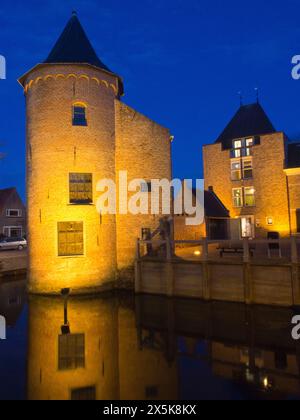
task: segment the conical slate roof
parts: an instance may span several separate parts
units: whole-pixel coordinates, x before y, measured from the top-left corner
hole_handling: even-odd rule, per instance
[[[276,131],[273,125],[263,109],[259,103],[241,106],[233,118],[216,141],[216,143],[222,143],[223,149],[228,149],[232,147],[232,140],[245,137],[252,136],[275,133]]]
[[[99,59],[84,30],[75,12],[72,15],[63,32],[56,43],[45,62],[46,64],[70,63],[89,64],[110,72],[109,68]]]

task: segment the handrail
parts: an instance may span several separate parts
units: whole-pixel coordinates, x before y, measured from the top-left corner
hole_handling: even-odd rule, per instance
[[[209,258],[209,245],[215,244],[219,245],[219,248],[236,248],[238,243],[239,248],[243,250],[243,261],[246,263],[250,262],[251,258],[251,252],[253,249],[252,245],[268,245],[277,244],[280,252],[280,259],[281,257],[281,250],[280,245],[287,244],[290,246],[291,256],[291,263],[298,263],[298,248],[297,246],[300,242],[300,236],[292,236],[287,238],[271,239],[258,239],[250,240],[248,237],[241,240],[223,240],[219,241],[213,240],[208,240],[206,237],[199,240],[173,240],[169,239],[163,240],[147,240],[137,239],[137,259],[139,259],[141,254],[140,249],[140,245],[145,245],[150,244],[153,246],[157,246],[166,245],[166,256],[167,260],[170,260],[172,256],[172,249],[174,249],[176,244],[195,245],[193,246],[200,245],[202,248],[202,260],[205,261]],[[268,247],[268,253],[273,248]]]

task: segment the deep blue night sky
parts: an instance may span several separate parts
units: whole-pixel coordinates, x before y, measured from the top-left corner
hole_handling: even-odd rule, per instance
[[[215,140],[239,105],[238,91],[243,91],[245,103],[255,101],[254,87],[259,86],[261,102],[276,128],[284,131],[293,139],[300,138],[300,81],[294,81],[291,77],[291,57],[300,53],[300,0],[270,1],[252,0],[251,2],[211,0],[63,0],[1,1],[0,10],[0,54],[7,58],[7,80],[0,80],[1,112],[0,150],[8,154],[0,164],[0,188],[16,185],[24,198],[24,179],[25,129],[24,100],[22,90],[16,81],[23,73],[46,58],[69,18],[73,9],[77,11],[79,18],[99,56],[105,64],[124,78],[125,86],[125,102],[170,129],[175,137],[174,148],[174,176],[182,177],[202,177],[201,145]]]

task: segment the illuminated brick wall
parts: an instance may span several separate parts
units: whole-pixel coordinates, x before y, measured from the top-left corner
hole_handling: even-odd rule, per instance
[[[285,145],[286,139],[283,133],[279,132],[274,134],[261,136],[260,143],[252,148],[253,170],[253,178],[249,180],[231,181],[231,169],[230,150],[221,150],[221,143],[204,146],[203,151],[204,166],[205,188],[212,186],[214,191],[229,211],[231,218],[238,218],[242,216],[254,216],[255,237],[259,237],[266,238],[268,231],[278,231],[282,237],[290,234],[287,185],[286,175],[284,171],[285,163]],[[253,187],[255,191],[255,206],[249,207],[236,208],[233,206],[232,189],[241,187]],[[272,224],[268,225],[268,219],[272,219]]]
[[[119,101],[116,101],[116,172],[124,170],[128,170],[128,179],[137,179],[141,178],[147,181],[154,179],[171,179],[171,147],[170,134],[169,130],[163,127]],[[141,228],[148,228],[155,230],[159,225],[159,221],[162,215],[142,215],[136,216],[129,214],[127,215],[117,215],[117,252],[118,268],[122,270],[133,264],[135,255],[135,249],[136,239],[141,237]],[[128,198],[134,194],[129,193]]]
[[[63,288],[69,287],[76,291],[88,288],[92,290],[101,287],[109,287],[111,282],[115,280],[116,260],[116,235],[115,216],[106,216],[100,217],[96,210],[96,182],[103,178],[115,178],[114,102],[116,95],[117,79],[101,71],[88,66],[52,65],[36,69],[29,75],[25,84],[27,111],[27,188],[28,210],[29,258],[30,290],[47,293],[58,292]],[[76,257],[58,257],[58,241],[57,226],[58,222],[84,222],[84,255]],[[69,173],[82,173],[93,173],[93,205],[69,205]],[[72,126],[72,105],[79,101],[87,105],[87,127]]]
[[[119,100],[118,88],[119,84],[116,76],[88,65],[51,65],[39,65],[22,79],[26,98],[27,118],[27,188],[29,255],[29,288],[32,292],[45,293],[60,293],[61,288],[71,288],[74,293],[89,292],[112,288],[119,271],[130,267],[134,263],[136,238],[140,236],[141,227],[156,229],[160,216],[129,216],[101,215],[96,210],[97,197],[96,186],[98,181],[104,179],[116,180],[116,173],[120,170],[128,170],[129,178],[171,178],[171,148],[169,131],[123,104]],[[83,255],[71,256],[59,256],[58,241],[58,226],[59,222],[83,222]],[[93,202],[89,205],[70,205],[69,194],[69,173],[85,173],[93,175]],[[87,126],[72,126],[72,106],[78,103],[86,106]]]

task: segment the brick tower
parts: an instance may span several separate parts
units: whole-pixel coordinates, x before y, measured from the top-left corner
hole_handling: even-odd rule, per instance
[[[45,62],[36,66],[19,79],[26,97],[27,171],[28,236],[29,242],[29,290],[34,293],[57,294],[64,288],[70,288],[73,293],[86,293],[110,289],[117,278],[120,271],[132,266],[134,260],[135,240],[140,234],[141,227],[157,227],[159,217],[140,216],[134,220],[130,217],[113,215],[100,215],[96,210],[97,197],[96,186],[98,181],[104,179],[116,180],[116,171],[131,169],[131,176],[135,178],[171,178],[170,132],[120,102],[123,91],[122,79],[106,67],[96,54],[79,21],[74,13]]]

